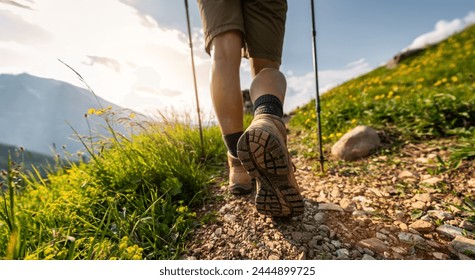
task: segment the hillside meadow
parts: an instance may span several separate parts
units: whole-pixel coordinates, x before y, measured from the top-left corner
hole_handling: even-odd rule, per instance
[[[225,150],[218,127],[206,127],[203,132],[204,146],[200,141],[199,131],[188,122],[165,118],[157,123],[140,123],[132,114],[127,118],[116,119],[114,112],[102,109],[91,109],[85,114],[102,116],[106,126],[110,128],[112,123],[119,121],[139,133],[129,137],[110,131],[114,137],[108,139],[80,137],[90,160],[86,162],[71,162],[68,167],[52,171],[45,177],[40,175],[39,167],[30,172],[25,171],[24,163],[8,161],[6,169],[1,171],[0,224],[0,258],[7,259],[179,259],[184,249],[185,242],[195,227],[213,220],[215,212],[198,217],[196,212],[209,198],[210,185],[226,183],[217,181],[225,167]],[[475,25],[400,62],[394,69],[380,67],[367,74],[347,82],[324,94],[321,99],[322,138],[326,148],[349,130],[360,124],[369,125],[385,133],[393,144],[406,141],[422,141],[435,138],[452,137],[458,142],[460,148],[453,151],[453,169],[457,166],[456,162],[475,157]],[[305,157],[316,157],[314,149],[317,139],[315,105],[315,100],[291,113],[290,129],[301,136]]]

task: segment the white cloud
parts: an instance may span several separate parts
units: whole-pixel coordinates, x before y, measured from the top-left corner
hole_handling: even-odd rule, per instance
[[[425,46],[437,43],[456,33],[461,31],[467,26],[475,23],[475,12],[471,11],[462,19],[455,19],[451,21],[441,20],[436,23],[434,30],[427,33],[421,35],[414,39],[410,46],[405,49],[406,50],[416,49],[425,47]]]
[[[468,15],[465,18],[464,16],[464,20],[467,26],[473,24],[475,24],[475,11],[470,11]]]
[[[152,17],[142,15],[134,8],[117,0],[84,0],[80,1],[45,0],[35,2],[32,9],[26,9],[6,1],[0,1],[0,23],[8,23],[8,29],[0,29],[0,73],[18,73],[27,72],[33,75],[67,81],[83,87],[75,74],[57,61],[58,57],[79,72],[98,95],[114,103],[143,112],[147,108],[193,108],[195,103],[191,61],[187,35],[180,31],[162,28]],[[208,92],[208,78],[209,60],[201,47],[203,45],[197,41],[195,47],[195,59],[201,103],[211,108]],[[197,30],[194,35],[195,40],[202,40],[202,35]],[[30,1],[14,1],[18,4],[28,4]],[[152,69],[145,72],[140,69]],[[155,73],[151,78],[150,73]]]
[[[314,72],[310,72],[302,76],[293,76],[288,74],[287,79],[288,89],[284,107],[285,105],[284,111],[288,112],[296,108],[296,107],[304,105],[316,97],[315,77]],[[345,68],[336,70],[327,70],[319,71],[319,92],[322,94],[334,87],[344,82],[373,70],[365,59],[361,59],[350,63]]]

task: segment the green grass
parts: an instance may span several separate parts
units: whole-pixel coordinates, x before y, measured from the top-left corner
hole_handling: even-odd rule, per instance
[[[36,168],[26,171],[9,159],[0,179],[0,258],[7,259],[177,259],[184,251],[184,244],[195,226],[215,219],[213,212],[199,220],[193,210],[207,200],[210,185],[220,173],[225,163],[225,149],[217,126],[204,128],[204,148],[200,143],[199,131],[188,122],[163,119],[160,123],[139,123],[134,116],[124,117],[105,109],[91,110],[87,113],[104,116],[105,126],[110,128],[111,138],[80,138],[89,154],[89,162],[69,162],[68,166],[51,172],[44,178]],[[461,143],[454,151],[454,160],[472,159],[475,134],[475,25],[464,31],[402,62],[393,70],[381,67],[365,75],[350,81],[324,94],[321,99],[323,136],[325,143],[330,144],[358,124],[370,125],[398,139],[413,141],[456,135]],[[308,148],[313,148],[317,140],[316,131],[315,101],[294,112],[290,125],[293,131],[299,130],[301,143]],[[125,137],[112,130],[111,122],[119,121],[137,133],[129,137]],[[473,210],[473,200],[466,200],[467,207]],[[246,124],[250,123],[250,117],[246,116]]]
[[[179,257],[183,250],[183,244],[193,227],[200,223],[191,207],[204,203],[209,183],[224,161],[225,153],[218,127],[204,128],[205,147],[202,151],[198,131],[183,123],[168,121],[160,124],[139,125],[141,134],[127,138],[117,135],[113,138],[90,144],[87,138],[83,140],[91,154],[91,162],[74,164],[69,168],[60,170],[44,179],[36,174],[23,175],[13,168],[8,168],[3,177],[9,188],[2,196],[3,202],[0,211],[0,257],[11,259],[174,259]],[[109,123],[112,112],[103,112]],[[134,125],[134,120],[128,120],[130,125]]]
[[[471,26],[462,32],[403,61],[394,69],[388,69],[383,66],[367,74],[347,82],[322,95],[321,100],[322,116],[321,114],[322,131],[324,143],[331,143],[335,141],[342,135],[359,124],[372,126],[377,129],[387,131],[390,135],[407,140],[417,140],[451,135],[470,136],[474,130],[475,116],[475,26]],[[306,136],[303,140],[311,147],[317,138],[316,131],[315,100],[295,112],[291,125],[302,131]]]

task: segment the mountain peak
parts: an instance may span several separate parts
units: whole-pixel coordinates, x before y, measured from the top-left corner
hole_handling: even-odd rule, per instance
[[[68,153],[74,153],[78,150],[83,148],[79,141],[74,140],[72,127],[81,135],[89,135],[88,120],[92,130],[101,133],[107,133],[103,127],[103,121],[94,115],[85,120],[85,113],[91,108],[99,108],[98,99],[102,106],[109,107],[114,111],[123,111],[124,109],[99,97],[94,96],[91,92],[79,87],[57,80],[38,77],[27,73],[16,74],[0,74],[0,94],[2,102],[0,102],[0,127],[2,131],[0,138],[0,143],[23,146],[25,149],[46,154],[51,154],[53,144],[59,147],[65,146]]]

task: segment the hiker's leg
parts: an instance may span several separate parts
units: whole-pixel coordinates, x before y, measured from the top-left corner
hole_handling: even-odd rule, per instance
[[[280,66],[277,62],[265,59],[251,58],[250,60],[251,68],[251,72],[254,78],[251,85],[250,93],[253,104],[257,98],[265,94],[271,94],[276,96],[283,103],[285,98],[286,86],[287,86],[285,77],[279,70],[279,66]]]
[[[219,126],[223,135],[223,139],[228,151],[227,155],[229,167],[229,186],[231,193],[236,194],[250,193],[253,189],[251,178],[237,157],[237,143],[243,132],[243,99],[240,84],[240,75],[241,49],[243,45],[243,35],[245,31],[242,12],[242,4],[240,0],[197,0],[201,16],[205,39],[205,48],[212,58],[212,62],[210,88],[212,100]]]
[[[283,113],[283,105],[286,89],[286,79],[275,64],[269,63],[265,64],[257,64],[255,59],[252,64],[256,74],[251,85],[250,92],[251,98],[254,104],[254,119],[238,142],[238,156],[244,167],[252,177],[256,179],[257,185],[256,208],[259,213],[278,217],[296,216],[304,213],[304,205],[299,186],[295,178],[292,160],[287,148],[287,134],[285,125],[282,119]]]
[[[216,36],[213,40],[211,44],[212,67],[211,68],[211,83],[210,87],[213,104],[218,121],[223,135],[229,135],[243,131],[243,104],[240,83],[240,76],[239,71],[241,60],[242,37],[240,31],[229,31]]]
[[[212,66],[211,71],[211,95],[215,111],[222,133],[224,142],[228,150],[228,163],[230,168],[229,179],[229,185],[231,193],[236,194],[245,194],[251,192],[253,188],[250,177],[242,166],[237,156],[237,143],[243,132],[243,101],[240,84],[239,67],[240,69],[242,40],[240,31],[229,31],[216,36],[211,43]]]
[[[245,40],[247,44],[246,53],[250,60],[251,72],[254,79],[251,86],[251,98],[253,102],[263,95],[268,94],[275,95],[282,103],[284,100],[286,85],[284,76],[278,71],[282,60],[282,56],[285,27],[287,8],[287,1],[283,0],[275,0],[273,1],[243,1],[243,10],[245,22]]]
[[[279,70],[279,65],[277,62],[265,59],[252,58],[250,59],[251,65],[251,71],[254,77],[250,90],[251,99],[254,105],[255,113],[266,112],[282,117],[283,111],[283,103],[285,98],[286,88],[286,80],[284,75]],[[267,108],[257,108],[262,105]]]

